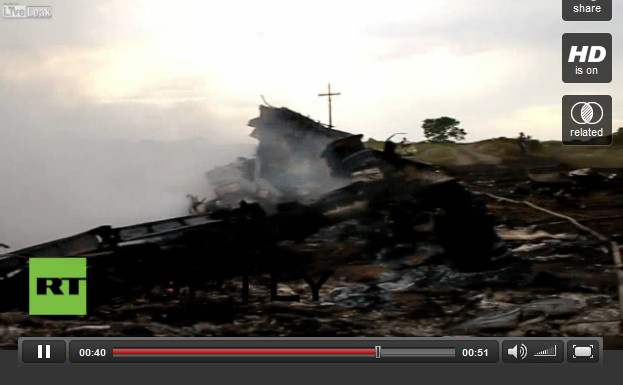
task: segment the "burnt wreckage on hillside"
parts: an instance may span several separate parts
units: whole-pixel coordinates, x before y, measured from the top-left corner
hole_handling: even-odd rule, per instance
[[[211,170],[206,175],[214,187],[216,198],[208,202],[191,196],[192,202],[191,214],[205,213],[220,208],[230,208],[238,205],[241,200],[248,202],[258,202],[270,211],[274,208],[274,203],[295,200],[299,201],[309,197],[318,197],[321,193],[347,184],[349,180],[338,180],[331,175],[326,163],[321,157],[322,152],[333,141],[350,137],[352,134],[328,128],[286,108],[276,108],[260,106],[260,116],[249,121],[248,125],[254,129],[250,135],[259,141],[255,158],[249,159],[241,157],[231,164]]]
[[[225,279],[243,277],[243,299],[248,299],[249,276],[271,274],[271,296],[277,300],[277,280],[305,279],[312,290],[314,300],[318,300],[318,290],[331,274],[336,262],[331,256],[301,252],[295,246],[324,227],[354,218],[374,228],[387,228],[370,239],[365,251],[370,255],[386,246],[399,244],[414,248],[420,240],[433,240],[444,248],[446,260],[462,269],[485,269],[492,258],[505,250],[494,229],[494,223],[483,202],[437,166],[405,159],[397,155],[391,142],[387,142],[384,151],[365,148],[361,136],[331,129],[288,109],[260,106],[260,116],[248,122],[254,129],[252,136],[259,140],[256,159],[240,158],[231,165],[210,171],[207,175],[215,187],[216,199],[207,202],[194,199],[193,215],[117,228],[102,226],[80,234],[19,250],[0,256],[0,284],[5,292],[18,293],[17,297],[3,297],[3,306],[26,306],[28,291],[28,260],[32,257],[86,257],[88,262],[88,293],[90,306],[120,295],[126,298],[147,293],[155,286],[172,281],[178,286],[186,285],[194,289],[218,288]]]

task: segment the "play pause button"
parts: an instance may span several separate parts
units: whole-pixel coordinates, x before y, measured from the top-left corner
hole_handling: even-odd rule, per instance
[[[49,359],[51,358],[50,350],[50,345],[48,344],[45,345],[37,345],[38,351],[38,359],[44,358]],[[45,346],[45,358],[43,355],[44,346]]]
[[[66,361],[66,345],[65,341],[59,340],[28,340],[22,342],[21,350],[22,354],[22,361],[26,363],[62,363]]]

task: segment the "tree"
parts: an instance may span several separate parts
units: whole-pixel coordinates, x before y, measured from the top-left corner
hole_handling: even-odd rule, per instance
[[[623,127],[619,127],[621,128],[618,128],[618,131],[613,133],[613,144],[616,145],[623,145]]]
[[[458,141],[464,140],[466,133],[463,129],[458,127],[460,122],[453,118],[447,117],[441,117],[436,119],[428,119],[424,120],[422,127],[424,131],[424,136],[429,140],[435,142],[447,141],[450,139],[454,139]]]

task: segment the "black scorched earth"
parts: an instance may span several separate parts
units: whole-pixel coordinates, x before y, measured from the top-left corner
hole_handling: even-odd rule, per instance
[[[238,158],[233,164],[207,172],[216,198],[209,200],[191,196],[190,215],[120,228],[104,226],[73,236],[0,255],[0,347],[15,348],[19,336],[427,336],[460,335],[563,336],[614,335],[620,333],[619,286],[616,265],[621,226],[614,215],[622,184],[620,170],[565,170],[563,165],[526,174],[526,164],[450,169],[401,157],[394,143],[387,141],[383,152],[364,147],[361,136],[331,129],[288,109],[260,106],[260,116],[248,122],[259,143],[255,159]],[[28,311],[28,262],[30,257],[86,257],[88,262],[88,316],[29,316]],[[569,218],[581,200],[590,200],[596,215],[608,213],[611,218],[600,234]],[[498,199],[501,194],[513,201]],[[564,200],[572,195],[573,204]]]

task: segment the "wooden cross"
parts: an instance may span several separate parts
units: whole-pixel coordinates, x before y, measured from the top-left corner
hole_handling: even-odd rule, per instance
[[[341,94],[339,93],[331,93],[331,87],[329,82],[328,87],[328,93],[317,94],[319,95],[317,96],[326,96],[328,97],[329,109],[329,128],[333,128],[332,121],[332,101],[331,96],[336,96]]]

